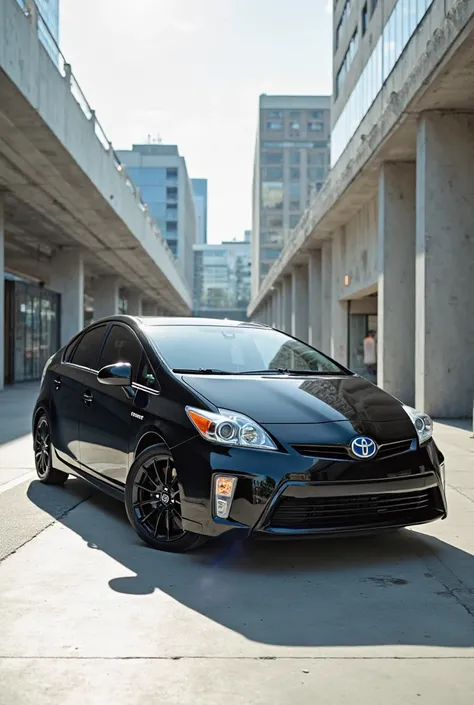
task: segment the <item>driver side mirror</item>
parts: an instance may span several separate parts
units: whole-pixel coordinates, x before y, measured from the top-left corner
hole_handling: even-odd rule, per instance
[[[132,368],[130,363],[126,362],[118,362],[113,364],[105,366],[98,372],[97,378],[99,382],[105,385],[127,387],[132,385]]]

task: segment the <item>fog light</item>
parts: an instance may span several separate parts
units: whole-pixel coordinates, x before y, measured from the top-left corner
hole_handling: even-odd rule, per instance
[[[216,504],[215,508],[216,514],[219,518],[227,519],[230,513],[232,502],[237,481],[236,477],[222,476],[217,476],[215,482],[215,500]]]

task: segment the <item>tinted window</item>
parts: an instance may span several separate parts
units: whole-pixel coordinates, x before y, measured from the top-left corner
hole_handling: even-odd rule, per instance
[[[101,347],[106,326],[105,325],[101,325],[86,332],[81,339],[70,361],[75,364],[93,369],[97,369],[97,362]]]
[[[138,340],[132,331],[124,326],[114,325],[111,329],[107,338],[100,360],[100,367],[120,362],[129,362],[132,366],[133,379],[137,375],[142,353],[142,348]]]
[[[342,373],[341,368],[321,353],[302,342],[295,340],[280,332],[270,329],[242,326],[158,326],[149,328],[148,333],[170,368],[184,368],[188,369],[211,368],[234,372],[283,368],[301,371],[314,371]]]
[[[137,383],[146,387],[153,389],[160,389],[156,377],[156,375],[145,353],[143,352],[136,380]]]

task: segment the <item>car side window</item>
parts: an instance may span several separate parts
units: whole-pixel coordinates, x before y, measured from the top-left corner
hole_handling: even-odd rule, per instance
[[[142,356],[142,348],[140,343],[132,331],[124,326],[120,325],[113,325],[106,340],[102,353],[100,361],[100,368],[119,362],[127,362],[131,364],[132,368],[132,379],[136,378],[139,368]]]
[[[137,383],[148,388],[158,390],[159,388],[158,379],[157,381],[156,375],[148,359],[147,355],[143,352],[136,380]]]
[[[69,362],[85,367],[96,370],[98,367],[97,363],[106,328],[105,324],[91,329],[84,334],[75,349]]]

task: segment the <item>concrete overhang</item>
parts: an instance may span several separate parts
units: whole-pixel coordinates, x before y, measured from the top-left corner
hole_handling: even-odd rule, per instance
[[[171,253],[157,226],[147,213],[134,186],[130,181],[92,113],[87,117],[88,106],[66,65],[56,66],[38,39],[33,19],[26,16],[15,0],[0,0],[0,190],[4,191],[6,211],[6,261],[21,264],[21,255],[47,269],[48,262],[60,248],[81,248],[87,268],[94,276],[118,275],[126,286],[132,287],[177,315],[187,315],[192,307],[191,292],[178,270]]]
[[[446,14],[444,2],[435,2],[421,23],[340,159],[330,173],[321,191],[316,195],[295,229],[292,237],[267,275],[248,308],[248,316],[252,315],[266,299],[282,277],[290,273],[293,267],[303,262],[311,250],[319,248],[339,228],[348,223],[367,201],[373,198],[377,191],[380,168],[383,162],[416,162],[416,137],[419,114],[426,111],[443,111],[474,112],[474,0],[447,0]]]

